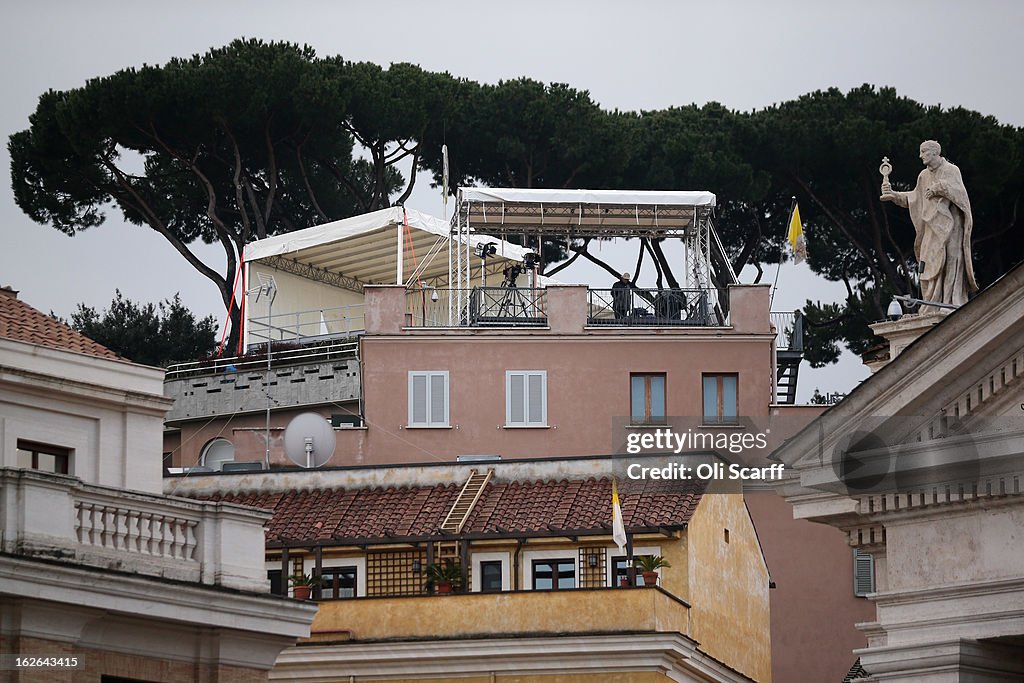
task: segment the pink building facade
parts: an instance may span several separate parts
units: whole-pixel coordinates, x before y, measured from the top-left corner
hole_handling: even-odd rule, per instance
[[[586,286],[548,286],[544,293],[544,324],[429,327],[417,323],[404,286],[377,285],[365,287],[364,328],[355,359],[337,360],[330,371],[358,380],[356,391],[342,381],[317,404],[273,407],[270,424],[270,467],[295,467],[284,452],[282,435],[291,418],[302,412],[318,412],[327,418],[352,415],[356,424],[335,427],[336,449],[326,467],[365,467],[452,462],[467,456],[499,456],[503,461],[622,454],[628,430],[728,423],[735,417],[769,420],[777,394],[777,331],[771,322],[768,285],[733,285],[728,288],[728,324],[641,326],[593,324]],[[853,594],[852,552],[841,532],[793,520],[791,508],[769,490],[748,493],[748,506],[776,588],[771,593],[773,656],[773,680],[840,680],[856,659],[850,652],[865,642],[851,624],[872,619],[871,604]],[[241,415],[183,420],[165,450],[174,451],[173,465],[202,463],[204,450],[217,438],[231,441],[237,461],[263,461],[267,431],[262,410]],[[811,615],[793,595],[812,596],[823,608]],[[276,377],[278,387],[301,378],[301,369]],[[816,409],[785,407],[791,413],[817,413]],[[206,384],[235,380],[206,378]]]

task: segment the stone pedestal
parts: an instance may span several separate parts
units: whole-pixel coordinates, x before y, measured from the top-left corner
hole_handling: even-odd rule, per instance
[[[896,321],[884,321],[870,325],[873,332],[889,342],[889,357],[866,362],[872,372],[876,372],[898,356],[907,346],[947,317],[948,312],[905,315]]]

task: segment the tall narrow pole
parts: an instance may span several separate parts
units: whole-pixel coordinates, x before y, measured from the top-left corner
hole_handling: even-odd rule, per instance
[[[270,425],[272,400],[270,394],[271,370],[272,348],[272,308],[274,299],[276,295],[276,289],[270,296],[268,304],[268,318],[271,326],[268,331],[267,352],[267,364],[266,387],[267,402],[266,413],[266,441],[265,464],[268,471],[270,468]]]
[[[396,225],[397,237],[396,245],[397,253],[396,284],[400,285],[404,285],[404,270],[403,227],[400,223]]]

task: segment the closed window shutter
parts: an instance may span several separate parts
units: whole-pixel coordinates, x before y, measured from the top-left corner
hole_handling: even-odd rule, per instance
[[[447,396],[446,377],[443,375],[431,375],[430,380],[430,424],[435,425],[446,425],[448,421],[447,414]]]
[[[506,424],[510,426],[546,426],[547,422],[546,403],[546,371],[506,371]]]
[[[531,374],[527,376],[528,384],[528,423],[535,425],[543,425],[546,419],[544,414],[545,410],[544,399],[544,377],[540,374]]]
[[[703,376],[703,400],[704,422],[708,424],[716,423],[721,419],[718,410],[719,399],[717,377],[713,376]]]
[[[509,386],[508,393],[509,409],[508,424],[517,425],[525,424],[525,387],[524,387],[526,376],[521,373],[513,373],[508,376]]]
[[[722,376],[722,417],[725,421],[734,422],[738,415],[737,377],[733,376]]]
[[[423,425],[428,424],[427,407],[427,386],[428,376],[420,374],[411,376],[411,413],[409,422],[413,425]]]
[[[448,402],[448,374],[444,371],[418,371],[409,373],[409,426],[426,427],[448,426],[449,419]]]
[[[870,593],[875,592],[875,581],[874,560],[872,555],[863,552],[859,550],[854,550],[854,592],[856,596],[863,597]]]

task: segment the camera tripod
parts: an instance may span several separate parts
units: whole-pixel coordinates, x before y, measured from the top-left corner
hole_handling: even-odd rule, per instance
[[[526,318],[530,303],[518,288],[514,282],[510,283],[507,282],[502,284],[502,289],[506,290],[498,302],[498,318]]]

